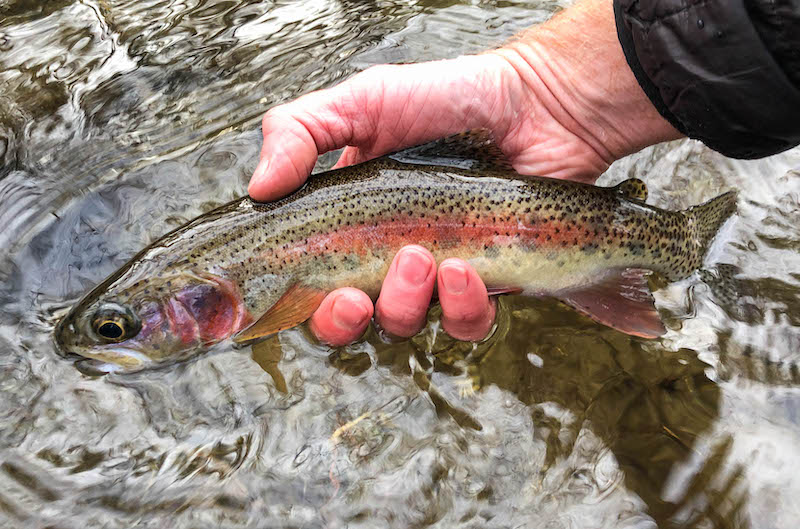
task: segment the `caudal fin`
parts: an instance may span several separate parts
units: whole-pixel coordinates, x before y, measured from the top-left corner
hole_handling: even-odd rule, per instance
[[[685,211],[686,216],[692,231],[694,240],[698,244],[700,256],[704,255],[720,227],[736,210],[737,192],[729,191],[700,205],[694,206]]]

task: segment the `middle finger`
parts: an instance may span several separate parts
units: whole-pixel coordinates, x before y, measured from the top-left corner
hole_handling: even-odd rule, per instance
[[[419,245],[409,245],[400,250],[393,260],[382,286],[379,298],[375,306],[375,313],[378,324],[391,335],[406,338],[414,335],[423,327],[433,291],[436,277],[435,260],[429,251]]]

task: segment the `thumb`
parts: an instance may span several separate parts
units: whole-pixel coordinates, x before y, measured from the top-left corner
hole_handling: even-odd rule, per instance
[[[309,94],[290,103],[275,107],[266,113],[262,121],[263,142],[259,162],[249,184],[248,192],[253,199],[259,201],[275,200],[292,192],[305,182],[313,169],[319,154],[344,146],[349,142],[350,117],[337,111],[334,102],[342,99],[335,88]]]

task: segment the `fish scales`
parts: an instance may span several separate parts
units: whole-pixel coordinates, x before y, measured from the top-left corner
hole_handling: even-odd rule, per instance
[[[272,304],[271,296],[258,286],[265,275],[303,276],[314,285],[331,288],[347,284],[375,292],[392,256],[401,246],[413,242],[429,248],[437,259],[454,256],[477,261],[478,271],[492,287],[507,284],[508,277],[496,271],[497,259],[506,256],[515,267],[523,256],[527,262],[521,272],[527,274],[546,268],[565,268],[557,275],[580,274],[588,277],[597,267],[622,266],[646,266],[673,280],[686,276],[700,264],[701,248],[692,248],[692,235],[682,213],[665,211],[630,201],[608,189],[571,182],[546,179],[521,181],[474,179],[466,172],[436,167],[393,170],[390,166],[365,175],[361,169],[343,170],[338,178],[313,180],[302,197],[263,205],[244,199],[227,207],[226,215],[215,214],[219,228],[206,222],[198,228],[212,237],[195,252],[187,248],[190,262],[197,268],[223,272],[236,279],[254,311]],[[553,289],[555,276],[525,278],[527,288],[543,292]],[[228,230],[228,214],[237,218],[235,228]],[[316,192],[325,188],[324,197]]]
[[[732,194],[683,212],[663,211],[633,197],[647,190],[632,180],[617,188],[603,188],[575,182],[523,176],[505,171],[476,171],[429,165],[412,165],[385,158],[312,177],[302,190],[273,203],[257,203],[246,198],[230,203],[179,228],[136,256],[129,264],[97,288],[74,309],[60,328],[94,325],[81,320],[80,314],[95,311],[103,299],[125,307],[149,305],[167,306],[153,319],[172,332],[186,321],[192,326],[178,343],[206,344],[235,334],[265,315],[299,284],[308,292],[326,293],[342,286],[358,287],[375,298],[394,254],[403,246],[414,242],[430,250],[438,262],[449,257],[459,257],[472,264],[489,288],[519,288],[524,294],[558,296],[591,315],[593,308],[578,299],[570,300],[559,294],[597,283],[614,270],[637,269],[653,270],[673,281],[687,276],[701,264],[708,243],[736,203]],[[236,318],[221,309],[207,317],[230,324],[229,328],[206,330],[196,316],[215,303],[229,312],[234,304]],[[198,292],[174,302],[176,290]],[[198,281],[213,285],[201,290]],[[114,341],[107,349],[121,350]]]

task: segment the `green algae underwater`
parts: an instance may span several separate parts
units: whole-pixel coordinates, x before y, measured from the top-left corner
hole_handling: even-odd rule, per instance
[[[679,282],[651,284],[667,333],[657,341],[632,337],[596,323],[556,301],[501,297],[496,328],[486,340],[475,345],[452,341],[441,329],[435,307],[423,332],[407,342],[387,344],[372,330],[352,347],[333,349],[315,343],[302,327],[286,331],[254,350],[218,345],[192,361],[125,375],[88,376],[59,355],[51,340],[55,323],[84,294],[162,234],[243,195],[261,144],[257,124],[265,109],[378,63],[427,60],[480,51],[549,16],[567,3],[438,1],[408,2],[93,2],[5,2],[0,14],[0,160],[0,461],[0,525],[11,527],[303,527],[794,528],[798,519],[800,416],[797,368],[800,345],[800,172],[798,149],[760,161],[730,161],[689,140],[654,147],[615,163],[597,184],[609,187],[633,177],[648,182],[651,204],[665,210],[681,211],[730,189],[739,189],[737,220],[724,228],[700,271]],[[320,171],[333,164],[334,155],[321,159]]]

